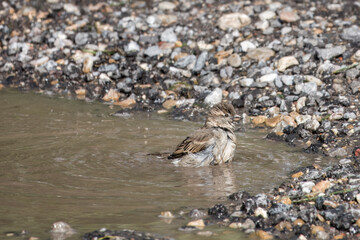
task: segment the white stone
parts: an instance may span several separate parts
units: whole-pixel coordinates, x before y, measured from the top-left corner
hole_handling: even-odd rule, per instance
[[[302,189],[303,192],[305,193],[309,193],[313,190],[312,189],[315,185],[315,183],[311,181],[307,181],[309,182],[301,182],[300,185]]]
[[[297,59],[293,56],[286,56],[279,59],[277,69],[279,70],[277,71],[284,72],[288,67],[292,66],[299,65],[299,63]]]
[[[275,17],[276,16],[275,12],[270,10],[267,10],[259,14],[259,18],[262,20],[267,20]]]
[[[246,78],[239,80],[240,86],[243,87],[249,87],[254,83],[254,79],[252,78]]]
[[[260,207],[259,206],[256,210],[255,208],[254,214],[256,217],[259,216],[261,216],[265,219],[269,218],[268,217],[267,211],[264,209]]]
[[[221,103],[222,99],[222,89],[218,88],[215,88],[209,95],[208,94],[204,100],[204,103],[210,106],[212,106],[216,104]]]
[[[315,77],[310,75],[306,75],[305,77],[305,81],[310,82],[315,82],[317,86],[319,86],[323,85],[323,82],[319,79]]]
[[[263,76],[261,76],[258,80],[258,82],[265,82],[269,83],[274,82],[277,77],[278,77],[277,73],[269,73],[271,74],[267,74]]]
[[[159,8],[159,9],[164,11],[167,10],[173,10],[176,6],[174,3],[166,1],[162,1],[161,3],[160,1]]]
[[[247,52],[249,48],[250,49],[256,48],[255,44],[254,44],[251,42],[247,40],[243,41],[240,43],[241,48],[243,52]]]
[[[300,115],[296,117],[295,120],[297,123],[297,124],[301,124],[306,123],[306,122],[311,120],[312,119],[310,115]]]
[[[80,10],[76,5],[69,3],[67,3],[63,5],[64,10],[69,13],[72,13],[78,16],[80,16],[81,15]]]
[[[296,110],[299,112],[305,105],[307,97],[305,96],[301,97],[297,100],[296,106]]]
[[[235,29],[239,29],[250,24],[251,23],[251,19],[248,15],[241,13],[231,13],[229,14],[225,14],[220,17],[218,22],[218,26],[223,30],[227,30],[230,28]]]

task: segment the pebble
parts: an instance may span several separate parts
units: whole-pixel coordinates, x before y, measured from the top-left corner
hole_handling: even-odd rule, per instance
[[[316,49],[316,51],[318,55],[318,57],[322,59],[323,60],[329,60],[333,58],[341,55],[346,51],[346,47],[344,46],[334,46],[336,47],[320,49]]]
[[[88,43],[89,41],[89,34],[84,32],[80,32],[76,34],[75,37],[75,43],[78,45],[84,45]]]
[[[297,59],[293,56],[287,56],[285,57],[281,57],[283,58],[279,59],[277,69],[279,70],[277,71],[283,72],[288,68],[292,66],[300,65]]]
[[[175,9],[176,7],[176,5],[174,3],[166,1],[163,1],[159,3],[159,6],[158,6],[160,10],[164,11],[168,10],[171,11]]]
[[[246,78],[239,80],[240,86],[245,87],[249,87],[254,83],[254,79],[252,78]]]
[[[269,73],[271,74],[267,74],[263,76],[261,76],[258,80],[259,82],[263,82],[270,83],[275,81],[275,80],[278,76],[278,74],[276,73]]]
[[[220,29],[224,30],[228,30],[230,28],[235,29],[239,29],[250,24],[251,23],[251,19],[248,15],[241,13],[228,13],[230,14],[225,14],[220,17],[218,21],[218,25]]]
[[[216,88],[209,94],[208,94],[204,100],[204,103],[207,105],[212,106],[221,102],[222,100],[222,89],[218,88]]]
[[[147,48],[144,53],[146,56],[151,57],[157,56],[162,54],[164,52],[157,46],[151,46]]]
[[[161,35],[161,41],[175,43],[177,41],[177,37],[175,33],[172,28],[169,28],[165,30]]]
[[[252,59],[259,61],[266,61],[268,60],[275,55],[275,53],[272,49],[268,48],[249,48],[248,51],[247,56]]]
[[[233,67],[240,67],[242,62],[240,57],[239,55],[235,53],[235,54],[230,55],[227,59],[228,64]]]
[[[198,73],[199,72],[204,68],[206,61],[208,57],[208,53],[207,51],[203,51],[199,56],[196,61],[195,65],[193,69],[193,73],[194,72]]]
[[[345,40],[348,40],[354,42],[360,42],[360,27],[356,25],[352,25],[351,27],[347,28],[344,29],[342,35],[341,33],[341,37]]]
[[[248,52],[249,49],[253,49],[256,48],[255,44],[247,40],[246,40],[244,41],[243,41],[240,43],[241,49],[243,52]]]
[[[295,22],[299,20],[300,20],[300,18],[296,12],[292,10],[291,11],[283,10],[285,11],[281,11],[279,15],[280,19],[285,22]]]
[[[196,56],[192,55],[188,55],[190,56],[185,56],[177,60],[174,65],[176,66],[174,67],[182,68],[186,68],[188,65],[193,64],[194,64],[196,60]]]

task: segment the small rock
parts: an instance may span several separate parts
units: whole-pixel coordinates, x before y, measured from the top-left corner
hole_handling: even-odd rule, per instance
[[[243,228],[242,227],[242,223],[238,222],[234,222],[230,224],[229,227],[235,229]]]
[[[274,128],[281,120],[281,116],[279,115],[280,116],[276,116],[271,118],[267,118],[265,121],[265,125],[268,127]]]
[[[204,68],[206,61],[208,57],[208,53],[207,51],[203,51],[199,56],[196,61],[195,65],[193,69],[193,71],[197,73],[198,72],[199,72]]]
[[[255,236],[261,240],[269,240],[273,239],[273,235],[272,237],[271,233],[261,230],[257,230],[255,233]]]
[[[255,227],[255,223],[249,218],[247,218],[244,223],[243,222],[241,226],[242,228],[247,230],[248,229],[254,229]]]
[[[306,181],[308,182],[301,182],[300,185],[303,192],[306,193],[306,194],[311,192],[313,187],[315,186],[315,183],[311,181]]]
[[[218,24],[219,28],[226,31],[227,30],[230,28],[235,29],[239,29],[250,24],[251,22],[251,18],[245,14],[241,13],[229,13],[231,14],[226,14],[221,16],[218,21]]]
[[[161,35],[161,41],[175,43],[177,41],[177,37],[172,28],[169,28],[165,30]]]
[[[210,106],[212,106],[221,102],[222,100],[222,89],[218,88],[215,88],[209,95],[208,94],[204,100],[204,103]]]
[[[297,59],[293,56],[285,56],[287,57],[283,57],[279,60],[278,65],[277,67],[278,71],[283,72],[289,67],[292,66],[299,65],[299,63]]]
[[[330,186],[330,181],[326,180],[324,180],[319,182],[312,188],[312,192],[320,193],[324,193],[326,189],[328,189]]]
[[[283,10],[285,11],[281,11],[279,15],[280,19],[285,22],[295,22],[299,20],[300,18],[296,12],[295,11],[291,11]]]
[[[257,126],[260,125],[264,124],[267,118],[266,116],[260,115],[261,116],[257,116],[252,119],[252,123]]]
[[[113,88],[109,89],[107,93],[106,93],[102,99],[105,101],[114,101],[114,102],[118,101],[120,97],[120,93],[115,89],[111,89]]]
[[[208,215],[204,212],[197,209],[192,209],[189,214],[189,217],[192,218],[201,218],[206,216]]]
[[[196,233],[197,235],[206,237],[210,237],[216,235],[216,234],[210,231],[200,231]]]
[[[76,5],[69,3],[67,3],[63,5],[64,10],[68,13],[72,13],[78,16],[80,16],[81,15],[80,10]]]
[[[343,157],[347,155],[347,151],[345,149],[341,148],[337,148],[335,149],[334,149],[330,151],[329,152],[329,156],[332,157]]]
[[[175,218],[175,216],[169,211],[164,211],[166,212],[161,212],[161,215],[160,213],[159,217],[164,218]]]
[[[172,10],[176,8],[176,5],[174,3],[166,1],[161,1],[163,2],[160,2],[158,7],[159,7],[160,10],[164,11],[168,10]]]
[[[75,233],[76,231],[70,227],[70,225],[64,222],[60,221],[58,222],[53,223],[51,232],[54,233]]]
[[[265,219],[269,218],[268,217],[267,211],[264,209],[260,207],[259,206],[256,210],[255,208],[254,215],[257,216],[261,216]]]
[[[149,57],[152,57],[160,55],[164,52],[156,45],[157,46],[151,46],[147,48],[144,52],[145,55]]]
[[[275,17],[276,15],[276,13],[275,12],[270,10],[267,10],[259,14],[259,18],[262,20],[267,20]]]
[[[187,225],[187,226],[199,228],[197,229],[203,229],[205,226],[204,220],[202,219],[197,219],[199,220],[190,221]]]
[[[275,53],[272,49],[268,48],[250,48],[252,49],[248,49],[248,51],[247,56],[252,59],[259,61],[262,60],[262,61],[266,61],[268,60],[275,55]]]
[[[125,47],[125,49],[124,47],[125,52],[129,53],[136,52],[140,51],[140,47],[136,42],[132,41],[130,41]]]
[[[186,56],[182,57],[176,61],[175,66],[176,67],[180,68],[184,68],[191,64],[195,63],[196,59],[197,58],[193,55],[188,55],[190,56]]]
[[[317,86],[319,86],[323,85],[323,82],[319,79],[313,76],[309,75],[308,75],[306,76],[305,77],[305,81],[309,82],[313,82],[316,83]]]
[[[249,87],[254,83],[254,79],[252,78],[246,78],[239,80],[240,86],[243,87]]]
[[[176,106],[176,100],[172,99],[168,99],[170,100],[166,100],[162,105],[165,109],[170,109]]]
[[[237,67],[241,66],[242,61],[241,60],[240,56],[239,55],[235,53],[235,54],[230,55],[227,59],[228,64],[233,67]]]
[[[321,49],[316,49],[316,51],[318,55],[318,57],[322,59],[323,60],[329,60],[333,58],[343,54],[346,50],[346,47],[344,46],[334,46],[336,47]]]
[[[80,32],[76,34],[75,37],[75,43],[78,45],[84,45],[88,43],[89,41],[89,34],[85,32]]]
[[[261,76],[258,80],[258,82],[264,82],[269,83],[274,82],[277,77],[278,77],[277,73],[269,73],[271,74],[267,74],[263,76]]]
[[[356,25],[352,25],[351,27],[344,29],[342,34],[341,35],[342,38],[346,40],[349,40],[355,42],[360,42],[360,27]]]
[[[253,49],[256,48],[255,44],[254,44],[251,42],[247,40],[243,41],[240,43],[241,48],[243,52],[248,52],[249,49]]]

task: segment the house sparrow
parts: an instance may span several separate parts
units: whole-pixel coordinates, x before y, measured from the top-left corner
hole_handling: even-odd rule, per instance
[[[238,117],[233,106],[229,103],[220,103],[215,105],[210,109],[205,123],[203,127],[197,130],[178,145],[176,149],[167,159],[173,159],[174,164],[182,166],[197,166],[216,165],[231,162],[236,148],[236,137],[234,133],[234,117]]]

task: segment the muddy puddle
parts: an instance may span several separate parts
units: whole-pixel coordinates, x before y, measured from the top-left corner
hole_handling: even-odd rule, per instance
[[[7,90],[0,92],[0,193],[1,197],[0,212],[0,233],[3,240],[6,232],[18,232],[24,229],[32,236],[47,239],[51,238],[49,231],[52,224],[57,221],[65,221],[79,232],[68,239],[80,239],[82,234],[104,227],[111,229],[131,229],[150,232],[182,239],[204,238],[191,233],[182,232],[177,229],[189,221],[186,215],[170,221],[165,221],[157,216],[163,211],[170,211],[177,215],[181,212],[187,212],[193,208],[205,208],[226,200],[226,196],[240,189],[255,194],[262,191],[267,191],[281,183],[290,171],[313,162],[324,165],[329,159],[303,153],[299,150],[265,139],[266,132],[249,130],[237,133],[238,140],[237,153],[231,165],[220,167],[187,168],[175,167],[166,159],[161,159],[147,154],[159,152],[171,152],[183,138],[201,125],[201,123],[173,121],[162,115],[143,113],[120,117],[110,116],[118,109],[102,104],[37,95],[33,93],[21,93]],[[239,232],[216,226],[210,226],[205,229],[218,233],[217,239],[243,239],[247,239],[246,235],[239,236]],[[6,237],[6,239],[24,239],[20,237]]]

